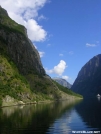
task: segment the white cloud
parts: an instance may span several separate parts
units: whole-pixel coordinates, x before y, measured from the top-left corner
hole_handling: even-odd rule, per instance
[[[52,44],[47,44],[47,47],[50,47],[51,45]]]
[[[44,56],[45,52],[38,51],[41,58]]]
[[[97,44],[101,43],[99,42],[101,41],[96,41]]]
[[[66,67],[66,62],[63,60],[61,60],[58,65],[54,66],[54,68],[50,70],[46,69],[46,72],[50,74],[53,74],[51,73],[56,74],[61,76],[65,70],[67,66]]]
[[[28,32],[28,37],[33,41],[42,41],[46,39],[47,32],[43,29],[43,27],[38,24],[35,19],[36,19],[37,16],[38,18],[38,13],[39,9],[40,9],[49,1],[47,0],[0,0],[0,5],[7,10],[8,13],[10,17],[18,23],[23,25],[27,28]]]
[[[72,55],[75,53],[72,51],[70,51],[69,54]]]
[[[43,20],[47,20],[47,18],[43,15],[41,15],[38,17],[38,21]]]
[[[59,56],[63,56],[63,54],[59,54]]]
[[[33,44],[35,48],[35,50],[36,48],[38,52],[40,57],[42,58],[44,56],[45,52],[41,51],[38,51],[38,49],[36,45],[34,44]]]
[[[96,47],[98,45],[94,44],[86,43],[86,47]]]
[[[68,80],[69,78],[69,76],[62,76],[63,79]]]
[[[37,48],[38,47],[34,44],[33,44],[35,48],[36,50]]]
[[[45,38],[47,34],[44,29],[40,26],[39,26],[35,20],[32,19],[28,20],[27,24],[26,25],[26,26],[28,30],[27,33],[28,31],[28,37],[33,41],[44,41]]]

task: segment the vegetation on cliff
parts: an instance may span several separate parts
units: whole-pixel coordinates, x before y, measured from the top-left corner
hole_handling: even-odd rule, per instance
[[[7,95],[14,97],[16,99],[21,100],[25,100],[23,99],[27,100],[30,99],[28,100],[32,99],[31,90],[30,91],[30,86],[25,77],[20,74],[19,73],[18,69],[17,69],[15,64],[11,61],[8,61],[7,58],[6,58],[2,55],[0,55],[0,98],[4,98]]]
[[[61,88],[55,83],[52,80],[49,76],[47,76],[41,62],[38,51],[35,48],[27,36],[25,27],[21,25],[18,24],[10,18],[9,17],[6,11],[1,6],[0,9],[0,105],[5,104],[2,106],[5,106],[8,102],[13,105],[12,101],[16,104],[24,104],[28,102],[30,103],[39,101],[50,100],[55,100],[68,99],[68,94],[65,90],[61,90]]]
[[[54,81],[54,82],[60,90],[68,94],[69,95],[78,97],[83,98],[83,96],[74,92],[70,89],[68,89],[68,88],[61,85]]]
[[[8,30],[9,31],[19,32],[20,33],[24,35],[25,37],[25,27],[19,24],[19,25],[13,20],[9,17],[7,11],[1,7],[0,8],[0,28],[3,28]]]

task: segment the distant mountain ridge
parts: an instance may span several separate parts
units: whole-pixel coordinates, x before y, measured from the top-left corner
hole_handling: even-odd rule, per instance
[[[100,54],[96,56],[95,56],[90,60],[83,66],[78,74],[78,75],[72,87],[71,86],[72,91],[73,91],[80,94],[84,96],[84,97],[95,96],[98,94],[101,94],[101,54]]]
[[[55,77],[55,78],[52,79],[54,80],[60,84],[61,85],[70,89],[72,85],[64,79]]]

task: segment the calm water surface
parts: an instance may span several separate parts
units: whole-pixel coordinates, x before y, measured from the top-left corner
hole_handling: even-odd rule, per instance
[[[96,131],[96,133],[99,133],[101,130],[101,100],[96,98],[94,99],[84,100],[80,102],[73,102],[71,103],[67,101],[60,102],[56,103],[44,104],[31,105],[21,106],[17,106],[7,107],[0,109],[0,134],[71,134],[75,132],[81,133],[78,131],[85,132],[92,132]]]

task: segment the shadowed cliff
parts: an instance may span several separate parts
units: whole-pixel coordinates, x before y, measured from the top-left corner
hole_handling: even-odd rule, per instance
[[[101,94],[101,54],[98,55],[94,57],[85,64],[82,68],[78,74],[78,75],[72,87],[71,86],[72,91],[73,91],[82,95],[85,97],[97,96],[95,95],[100,94]]]
[[[28,39],[27,32],[26,28],[23,26],[18,24],[9,17],[7,11],[1,7],[0,8],[0,101],[0,105],[6,106],[7,105],[13,105],[29,103],[41,101],[50,100],[70,99],[75,98],[62,91],[54,84],[52,80],[46,73],[42,65],[38,51],[35,48],[31,41]]]

